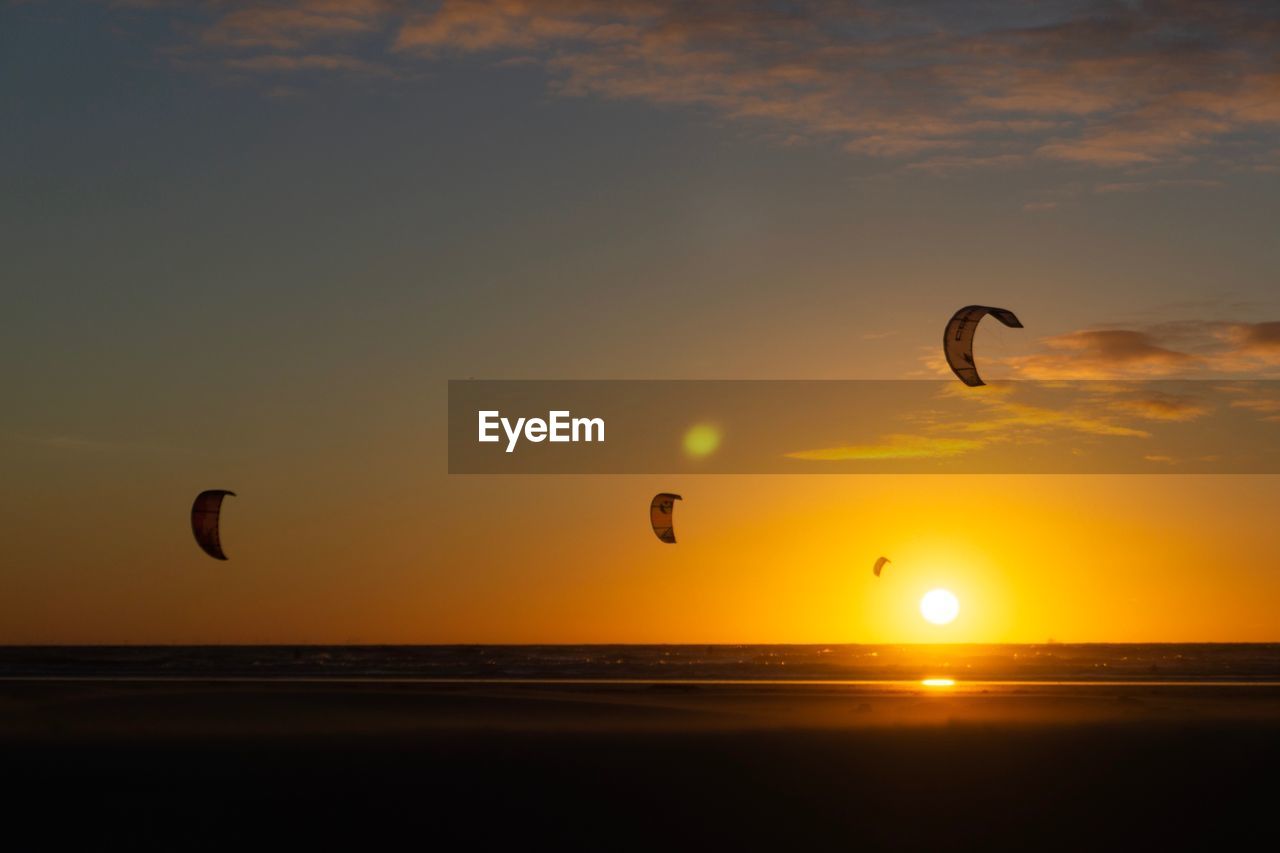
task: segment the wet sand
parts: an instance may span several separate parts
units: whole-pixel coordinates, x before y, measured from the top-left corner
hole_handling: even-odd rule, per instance
[[[213,849],[244,843],[456,847],[492,842],[528,844],[535,837],[566,847],[843,849],[947,847],[951,849],[1145,849],[1152,845],[1232,847],[1268,839],[1280,748],[1280,686],[967,684],[944,687],[903,684],[498,683],[0,680],[0,761],[19,788],[8,800],[11,827],[29,824],[49,838],[115,839],[140,847]]]

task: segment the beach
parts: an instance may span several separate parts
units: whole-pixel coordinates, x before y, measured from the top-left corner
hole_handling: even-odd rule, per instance
[[[877,849],[1133,849],[1161,842],[1175,846],[1238,846],[1266,830],[1276,786],[1267,782],[1280,755],[1280,685],[1265,682],[1171,683],[906,682],[842,683],[538,680],[9,678],[0,683],[0,760],[19,785],[9,801],[14,825],[29,824],[50,839],[114,839],[145,848],[206,849],[262,842],[458,848],[493,842],[599,849]]]

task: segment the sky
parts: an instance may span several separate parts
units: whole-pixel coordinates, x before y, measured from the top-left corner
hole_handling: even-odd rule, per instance
[[[1280,10],[1246,2],[703,3],[297,1],[210,2],[26,0],[0,5],[0,398],[0,642],[960,642],[1280,640],[1279,477],[1186,474],[1170,459],[1152,476],[449,476],[445,385],[449,379],[936,379],[946,376],[937,341],[951,311],[971,302],[1013,308],[1026,328],[982,330],[992,379],[1280,379],[1280,240]],[[193,546],[185,513],[200,488],[232,488],[222,531],[230,562],[213,563]],[[647,500],[656,491],[682,492],[680,545],[662,546],[647,529]],[[962,616],[945,628],[924,623],[914,606],[931,585],[958,595]],[[1277,399],[1257,398],[1248,410],[1280,437]],[[873,584],[868,567],[883,552],[894,572]]]

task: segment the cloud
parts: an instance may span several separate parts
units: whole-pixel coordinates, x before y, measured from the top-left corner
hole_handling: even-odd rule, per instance
[[[1163,393],[1159,393],[1148,396],[1114,400],[1110,406],[1113,411],[1150,420],[1184,422],[1198,419],[1212,412],[1212,407],[1203,401],[1186,396]]]
[[[1212,179],[1184,172],[1228,168],[1221,163],[1252,163],[1256,171],[1273,165],[1280,122],[1280,71],[1275,67],[1274,45],[1280,38],[1280,8],[1241,0],[1112,3],[1072,0],[1043,4],[996,0],[977,9],[928,2],[798,3],[632,0],[603,4],[577,0],[453,0],[248,0],[232,4],[207,0],[188,4],[155,4],[150,14],[183,16],[177,32],[195,32],[188,45],[228,68],[265,74],[419,66],[476,54],[500,64],[513,59],[542,68],[552,92],[562,97],[641,101],[659,106],[696,107],[716,117],[769,131],[768,138],[833,144],[858,157],[892,161],[921,175],[1021,167],[1037,159],[1111,169],[1164,168],[1179,174],[1102,184],[1098,192],[1132,192],[1157,186],[1194,187]],[[286,55],[359,58],[346,68],[316,60],[291,65],[276,57]],[[1231,158],[1213,157],[1215,146],[1229,143]]]
[[[1280,375],[1280,321],[1251,322],[1213,321],[1167,322],[1135,328],[1100,328],[1079,330],[1039,340],[1033,353],[1004,357],[985,357],[983,361],[996,376],[1002,367],[1016,378],[1041,380],[1191,378],[1220,378],[1224,377],[1267,378]]]
[[[1014,400],[1015,387],[1009,384],[995,393],[964,394],[964,398],[988,409],[986,417],[971,417],[950,425],[950,429],[966,433],[979,433],[990,434],[993,441],[1010,441],[1049,431],[1063,431],[1084,435],[1136,438],[1147,438],[1150,432],[1118,422],[1106,405],[1099,405],[1098,399],[1088,399],[1063,406],[1039,405]],[[951,396],[959,393],[950,384],[944,393]]]
[[[370,0],[294,0],[286,3],[254,2],[233,5],[201,33],[201,40],[208,45],[229,48],[269,48],[275,50],[293,50],[325,40],[370,32],[376,28],[380,19],[393,8],[392,4]]]
[[[816,461],[854,461],[944,459],[965,455],[981,449],[1012,444],[1047,444],[1068,435],[1127,440],[1151,438],[1151,432],[1122,422],[1122,416],[1162,420],[1191,420],[1209,411],[1208,407],[1171,395],[1149,395],[1143,398],[1123,399],[1130,389],[1119,387],[1065,388],[1049,402],[1033,403],[1018,398],[1023,392],[1040,390],[1011,384],[973,389],[947,383],[938,394],[938,406],[928,410],[899,412],[898,417],[916,431],[888,433],[874,443],[834,446],[786,453],[788,458]]]
[[[343,55],[288,55],[266,54],[243,58],[229,59],[226,63],[228,67],[238,70],[261,72],[304,72],[308,71],[353,72],[364,74],[386,74],[391,73],[386,66],[371,63],[355,57]]]
[[[412,51],[429,55],[444,52],[487,52],[510,49],[537,49],[568,42],[604,43],[621,42],[637,34],[632,22],[640,18],[648,18],[660,8],[653,4],[597,4],[551,0],[493,0],[446,0],[430,11],[411,12],[404,18],[393,44],[395,51]]]
[[[927,172],[937,174],[984,169],[994,169],[1015,167],[1026,163],[1026,159],[1023,155],[1009,154],[987,156],[945,156],[933,157],[905,166],[906,171]]]
[[[1026,356],[1008,358],[1006,362],[1022,377],[1034,379],[1096,379],[1123,376],[1168,376],[1183,372],[1197,365],[1198,360],[1195,356],[1158,345],[1149,333],[1137,330],[1103,329],[1078,331],[1045,339],[1042,343],[1042,352]]]
[[[1233,408],[1241,409],[1258,414],[1260,420],[1271,423],[1280,423],[1280,393],[1257,395],[1257,389],[1241,389],[1243,393],[1251,395],[1240,399],[1233,400],[1229,405]]]
[[[1031,351],[1001,356],[983,347],[981,330],[975,344],[976,358],[984,379],[989,381],[1013,379],[1045,381],[1183,379],[1280,379],[1280,321],[1250,322],[1216,319],[1169,321],[1123,327],[1086,328],[1047,337],[1006,339],[1005,348],[1021,343]],[[1161,307],[1159,314],[1178,309],[1213,316],[1224,309],[1262,311],[1262,305],[1217,301],[1181,303]],[[921,370],[909,375],[916,377],[953,377],[939,347],[925,347],[920,350]],[[1230,384],[1220,387],[1229,392]]]
[[[1118,115],[1109,123],[1094,123],[1082,133],[1072,138],[1055,140],[1039,147],[1036,153],[1044,157],[1098,166],[1125,166],[1178,163],[1195,151],[1238,128],[1238,123],[1176,110],[1158,117],[1147,116],[1142,113]]]
[[[946,459],[982,452],[978,458],[1003,459],[1051,458],[1066,451],[1092,454],[1094,459],[1139,459],[1162,464],[1221,461],[1219,453],[1225,436],[1235,455],[1271,451],[1269,427],[1256,421],[1280,423],[1280,392],[1275,381],[1192,382],[1159,380],[1006,382],[973,388],[951,380],[937,386],[927,404],[914,397],[907,405],[880,410],[876,420],[887,432],[874,442],[839,444],[785,454],[790,458],[818,461],[852,461]]]
[[[975,349],[983,377],[988,380],[1016,379],[1045,381],[1187,379],[1280,379],[1280,321],[1245,322],[1218,320],[1193,320],[1157,323],[1129,328],[1099,328],[1083,329],[1031,341],[1029,353],[1001,356],[982,351],[981,331]],[[920,361],[923,369],[916,376],[949,377],[953,376],[939,349],[931,347],[921,351]],[[1170,400],[1150,400],[1141,413],[1136,408],[1129,413],[1158,418],[1162,412],[1171,417],[1174,413]],[[1230,392],[1230,384],[1218,389]]]
[[[1153,189],[1173,187],[1208,188],[1218,188],[1224,186],[1223,181],[1199,179],[1159,179],[1148,181],[1135,181],[1117,182],[1098,184],[1093,188],[1093,192],[1100,194],[1117,193],[1134,193],[1143,192]]]
[[[1256,323],[1238,323],[1226,324],[1223,328],[1223,335],[1238,354],[1257,358],[1271,362],[1280,362],[1280,320]]]
[[[1257,412],[1268,414],[1280,414],[1280,399],[1268,398],[1254,398],[1256,399],[1236,400],[1231,403],[1232,408],[1241,408]]]

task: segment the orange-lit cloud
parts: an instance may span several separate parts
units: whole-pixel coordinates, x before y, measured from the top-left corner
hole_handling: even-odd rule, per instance
[[[1246,396],[1231,402],[1231,407],[1250,411],[1259,415],[1260,420],[1272,423],[1280,423],[1280,395],[1258,395],[1254,389],[1242,389]]]
[[[288,50],[299,49],[327,39],[369,32],[375,28],[381,18],[398,4],[376,0],[292,0],[292,2],[275,3],[269,2],[234,4],[201,34],[202,41],[211,45],[236,48],[269,48],[273,50]]]
[[[1231,405],[1236,408],[1242,408],[1258,412],[1269,414],[1275,413],[1280,414],[1280,399],[1259,398],[1257,399],[1250,399],[1233,401]]]
[[[857,156],[893,160],[921,174],[1016,168],[1037,160],[1122,169],[1160,167],[1175,175],[1100,183],[1097,192],[1133,192],[1156,186],[1212,186],[1212,179],[1181,174],[1191,167],[1215,168],[1206,152],[1229,138],[1235,163],[1252,163],[1263,173],[1272,165],[1280,121],[1280,71],[1275,68],[1274,45],[1280,37],[1280,14],[1267,4],[1221,0],[1098,5],[1086,2],[986,4],[979,14],[930,3],[681,3],[674,0],[630,0],[605,5],[578,0],[448,0],[424,4],[403,0],[251,0],[229,5],[210,1],[155,6],[203,10],[193,44],[233,69],[268,74],[304,69],[365,71],[387,65],[423,65],[467,54],[544,69],[551,90],[562,96],[638,100],[660,105],[694,106],[765,131],[786,146],[799,140],[831,142]]]
[[[1129,329],[1117,328],[1086,329],[1041,339],[1035,352],[1025,355],[986,359],[992,370],[1009,369],[1019,378],[1042,380],[1186,378],[1229,375],[1263,378],[1274,376],[1280,368],[1280,322],[1202,322],[1192,321]]]
[[[386,74],[390,71],[384,66],[346,55],[289,55],[265,54],[244,58],[235,58],[227,60],[227,66],[237,70],[261,72],[300,72],[311,71],[352,72],[366,74]]]
[[[1174,187],[1215,188],[1223,186],[1222,181],[1199,179],[1160,179],[1147,181],[1132,181],[1114,182],[1099,184],[1093,188],[1093,192],[1101,194],[1116,193],[1132,193],[1143,192],[1154,189]]]
[[[1222,335],[1231,346],[1235,354],[1258,359],[1270,364],[1280,363],[1280,320],[1256,323],[1238,323],[1228,324],[1222,327]]]
[[[1210,413],[1213,409],[1205,402],[1185,396],[1163,393],[1143,396],[1116,399],[1109,405],[1114,411],[1150,420],[1183,422],[1197,419]]]
[[[1125,421],[1133,418],[1164,421],[1190,421],[1209,413],[1210,406],[1192,399],[1170,394],[1154,394],[1140,387],[1100,385],[1057,404],[1032,403],[1017,399],[1022,389],[1012,384],[989,386],[978,391],[949,384],[939,392],[945,408],[906,415],[918,428],[919,432],[886,434],[874,443],[826,447],[787,453],[789,458],[817,461],[936,459],[955,457],[991,446],[1013,442],[1043,442],[1069,435],[1130,439],[1148,439],[1152,433]],[[956,406],[978,408],[978,412],[956,411]]]
[[[971,418],[957,427],[961,432],[987,434],[990,441],[1006,441],[1026,438],[1033,433],[1049,431],[1064,431],[1088,435],[1135,438],[1149,437],[1148,431],[1119,422],[1109,400],[1096,397],[1061,407],[1033,404],[1015,400],[1015,386],[1004,386],[999,393],[985,393],[966,397],[987,410],[987,416]],[[948,386],[945,394],[955,395],[954,386]]]
[[[1032,355],[1011,358],[1006,361],[1021,376],[1034,379],[1080,379],[1113,378],[1117,376],[1167,376],[1182,373],[1198,365],[1198,359],[1190,354],[1173,350],[1156,343],[1150,334],[1138,330],[1105,329],[1079,331],[1049,338],[1043,341],[1043,351]]]

